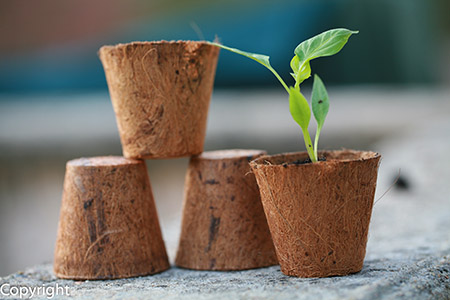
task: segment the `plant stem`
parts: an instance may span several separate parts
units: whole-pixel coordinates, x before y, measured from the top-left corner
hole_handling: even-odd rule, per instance
[[[287,85],[283,80],[281,77],[272,67],[268,67],[268,68],[276,77],[280,82],[287,92],[289,93],[289,89]]]
[[[318,142],[320,134],[322,127],[323,126],[318,126],[317,129],[315,137],[314,146],[314,154],[316,158],[317,160],[318,158]]]
[[[308,154],[312,162],[317,162],[317,158],[316,158],[312,144],[311,138],[309,133],[307,129],[305,130],[302,129],[303,137],[304,137],[305,145],[307,149]]]

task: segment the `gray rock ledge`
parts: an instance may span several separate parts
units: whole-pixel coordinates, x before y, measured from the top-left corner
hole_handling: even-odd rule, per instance
[[[1,279],[0,285],[6,283],[18,286],[69,286],[69,295],[75,299],[95,299],[99,298],[118,299],[275,299],[409,299],[450,299],[450,256],[443,254],[439,256],[430,256],[425,249],[420,255],[410,256],[405,253],[404,258],[392,259],[378,259],[366,261],[363,270],[359,273],[343,277],[302,279],[283,275],[277,266],[238,272],[225,272],[195,271],[173,268],[157,275],[136,278],[102,281],[77,281],[57,279],[53,274],[49,264],[28,269],[24,272],[20,272]],[[61,299],[66,296],[54,296],[54,299]],[[44,294],[34,299],[45,299]]]

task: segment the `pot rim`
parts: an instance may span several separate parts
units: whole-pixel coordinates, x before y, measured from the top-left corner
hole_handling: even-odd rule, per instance
[[[192,159],[199,159],[203,161],[217,161],[238,160],[246,157],[249,162],[258,158],[262,156],[267,156],[267,151],[259,149],[224,149],[221,150],[206,151],[198,155],[192,156]]]
[[[272,155],[263,155],[251,161],[250,165],[253,169],[257,169],[261,167],[270,168],[303,168],[320,164],[336,164],[360,161],[362,162],[374,159],[378,159],[382,156],[377,152],[346,149],[340,150],[326,150],[317,152],[319,157],[325,156],[328,160],[324,161],[319,161],[315,163],[307,162],[309,163],[293,163],[294,161],[308,159],[309,157],[307,151],[297,152],[289,152]],[[281,158],[289,158],[284,161]]]
[[[82,157],[70,160],[66,164],[67,166],[74,167],[80,167],[85,168],[89,167],[98,168],[111,167],[126,166],[142,164],[144,162],[141,160],[132,158],[128,158],[121,156],[116,156],[110,155],[112,156],[104,156],[86,157]]]
[[[185,44],[183,45],[192,44],[197,44],[220,48],[207,41],[203,41],[183,40],[159,40],[155,41],[135,41],[127,43],[120,43],[113,45],[105,45],[100,48],[100,50],[105,49],[121,48],[139,46],[145,46],[166,45],[174,45]]]

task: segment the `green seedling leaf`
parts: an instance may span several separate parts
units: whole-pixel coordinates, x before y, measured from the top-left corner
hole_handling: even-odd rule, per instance
[[[317,128],[314,145],[314,151],[315,157],[317,157],[318,145],[319,136],[329,109],[329,99],[327,91],[320,77],[316,74],[314,77],[314,81],[312,91],[311,100],[312,110],[315,118],[317,122]]]
[[[303,42],[299,44],[296,48],[294,52],[299,59],[301,65],[313,59],[320,57],[330,56],[335,54],[339,52],[347,42],[349,38],[352,34],[357,34],[359,31],[353,31],[343,28],[339,28],[326,31]]]
[[[310,136],[308,130],[308,128],[311,116],[311,112],[310,107],[306,99],[299,90],[293,87],[290,87],[289,92],[289,106],[291,114],[293,118],[300,126],[302,130],[303,135],[306,148],[311,161],[315,162],[318,160],[314,154],[314,150]]]
[[[303,64],[298,74],[297,75],[296,84],[298,85],[311,76],[311,70],[309,61]]]
[[[312,110],[315,118],[320,129],[323,125],[329,109],[329,99],[327,91],[320,77],[316,74],[314,77],[314,81],[313,85],[311,98]]]
[[[290,87],[289,92],[289,104],[290,112],[293,118],[300,126],[303,130],[307,130],[309,125],[311,114],[310,108],[308,103],[304,96],[298,90],[293,87]]]
[[[296,74],[292,72],[292,73],[289,74],[294,78],[295,81],[296,79]]]
[[[285,82],[282,79],[278,73],[273,68],[270,63],[270,57],[266,55],[247,52],[234,48],[222,45],[223,44],[215,43],[211,42],[210,44],[217,46],[224,49],[249,58],[261,64],[271,71],[277,78],[286,90],[289,93],[289,89]]]
[[[295,55],[292,59],[290,63],[291,68],[293,72],[293,74],[297,75],[300,67],[300,62],[298,56]]]
[[[304,63],[303,65],[300,64],[300,60],[296,54],[292,59],[290,64],[293,71],[292,75],[296,81],[296,84],[298,88],[300,84],[301,83],[307,79],[311,76],[311,70],[310,66],[309,61]]]
[[[218,43],[211,43],[214,45],[229,51],[239,54],[254,60],[268,68],[272,68],[269,61],[270,57],[266,55],[259,54],[247,52],[234,48],[229,47]]]

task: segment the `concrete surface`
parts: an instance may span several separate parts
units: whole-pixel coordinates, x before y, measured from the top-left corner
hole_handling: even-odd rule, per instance
[[[154,276],[108,281],[92,281],[78,282],[56,279],[52,274],[50,265],[42,265],[0,280],[0,285],[6,282],[19,286],[40,286],[44,284],[50,286],[68,286],[68,294],[75,299],[215,299],[353,299],[369,300],[376,299],[448,299],[450,290],[449,276],[450,262],[450,256],[431,256],[424,254],[408,255],[404,258],[372,260],[367,261],[364,268],[360,273],[344,277],[336,277],[320,279],[303,279],[285,276],[280,272],[279,267],[273,267],[237,272],[218,272],[192,271],[175,268]],[[59,296],[54,298],[61,298],[65,297],[61,291]],[[40,298],[47,298],[44,294]]]

